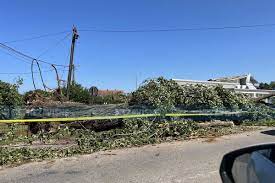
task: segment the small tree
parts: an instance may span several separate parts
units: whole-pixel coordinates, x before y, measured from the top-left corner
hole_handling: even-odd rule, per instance
[[[2,111],[7,108],[8,108],[9,112],[9,118],[11,118],[11,111],[17,106],[23,105],[21,104],[23,103],[22,96],[19,94],[18,89],[21,84],[22,86],[22,79],[20,79],[14,84],[12,84],[4,82],[0,80],[0,110]],[[2,116],[3,118],[3,113]]]
[[[84,87],[80,84],[76,83],[74,83],[71,85],[69,97],[71,101],[77,102],[84,103],[88,104],[90,100],[90,93],[88,89]],[[66,90],[66,88],[63,88],[63,93],[67,93]]]
[[[260,83],[259,86],[260,89],[274,90],[275,90],[275,81],[271,81],[273,82],[270,82],[270,84],[266,83]]]

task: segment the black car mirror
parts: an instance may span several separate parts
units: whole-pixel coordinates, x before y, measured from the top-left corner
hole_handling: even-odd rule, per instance
[[[220,175],[223,183],[247,183],[251,182],[255,183],[270,182],[275,182],[275,142],[270,144],[262,144],[248,147],[233,151],[225,155],[222,160],[220,168]]]

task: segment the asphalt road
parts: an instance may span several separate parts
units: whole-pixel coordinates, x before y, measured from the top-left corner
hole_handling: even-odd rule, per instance
[[[226,136],[213,140],[202,139],[189,141],[166,143],[155,145],[150,145],[142,147],[100,152],[89,155],[67,158],[59,160],[27,164],[13,168],[7,168],[0,171],[0,182],[5,183],[9,183],[13,182],[20,183],[49,183],[78,182],[83,183],[90,182],[103,183],[108,182],[115,183],[132,182],[130,183],[150,182],[181,183],[179,182],[220,183],[221,181],[218,172],[219,164],[224,153],[245,146],[259,143],[274,142],[275,138],[275,128],[269,128],[261,131],[249,132],[236,135]]]

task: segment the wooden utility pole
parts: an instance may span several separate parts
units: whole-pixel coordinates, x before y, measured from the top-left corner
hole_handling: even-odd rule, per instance
[[[74,75],[74,62],[73,64],[74,60],[74,51],[76,39],[78,39],[79,35],[78,35],[76,27],[73,27],[72,43],[71,44],[70,61],[68,74],[67,85],[67,98],[69,101],[70,89],[70,88],[72,84],[72,78]]]

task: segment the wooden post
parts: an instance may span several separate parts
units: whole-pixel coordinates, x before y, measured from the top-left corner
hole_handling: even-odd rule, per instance
[[[79,35],[78,35],[76,27],[73,27],[72,43],[71,44],[70,60],[69,69],[67,83],[67,98],[69,101],[70,89],[72,82],[72,76],[75,74],[71,72],[74,72],[74,62],[73,64],[74,56],[74,51],[76,39],[78,39]]]

